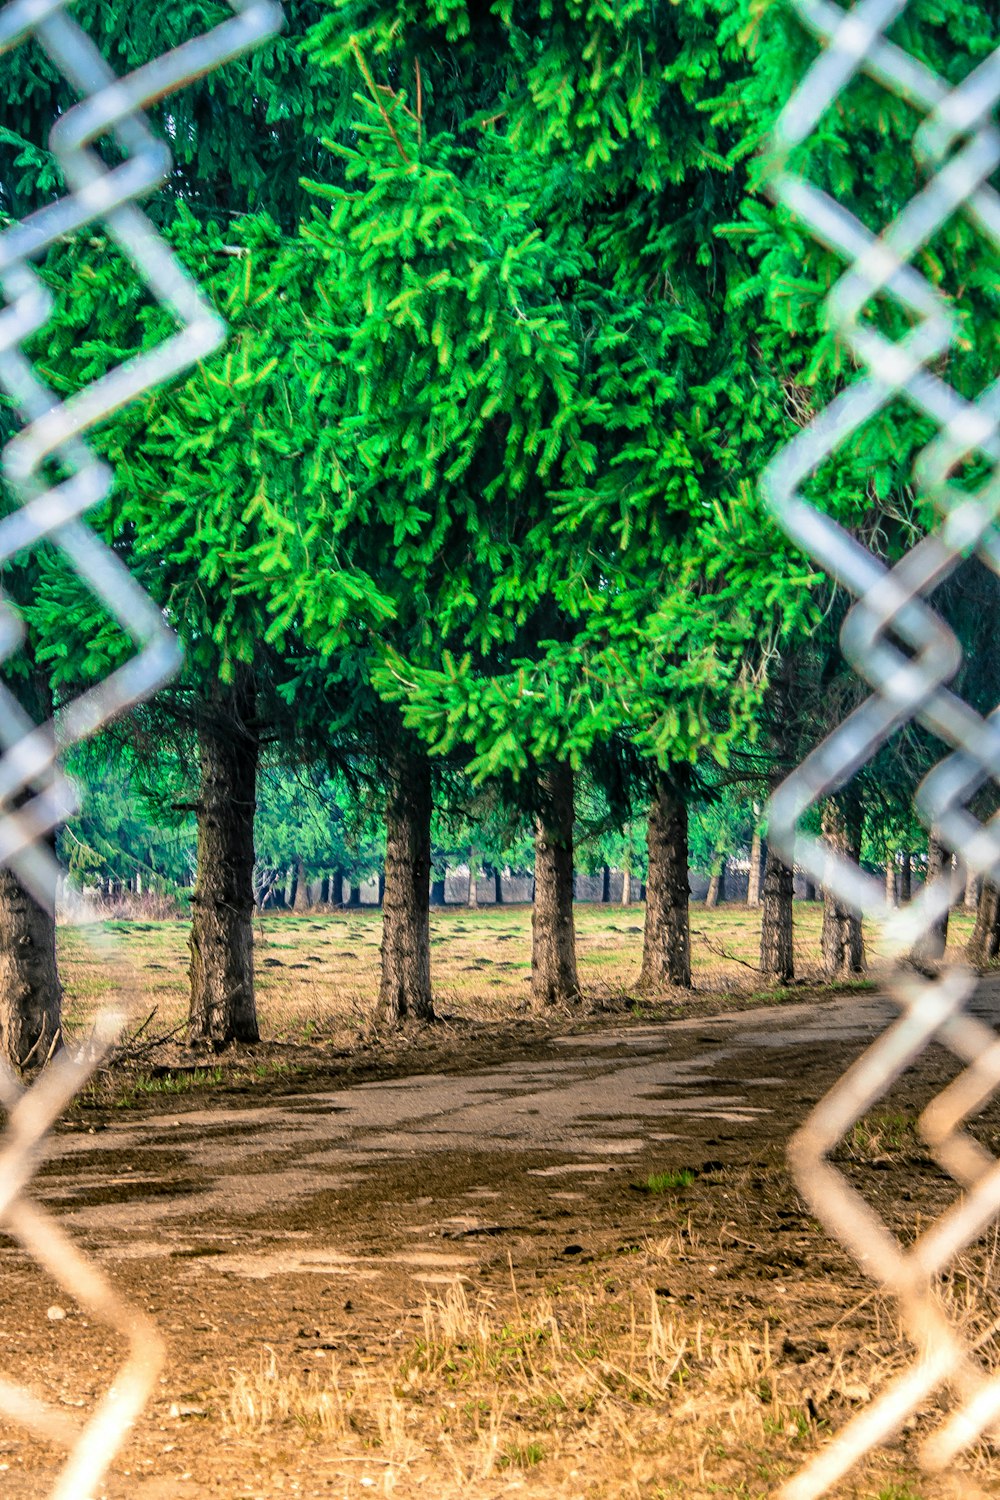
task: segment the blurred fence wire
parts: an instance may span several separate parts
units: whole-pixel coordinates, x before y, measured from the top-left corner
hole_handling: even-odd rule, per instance
[[[997,529],[1000,381],[992,381],[970,401],[941,374],[958,334],[949,298],[915,264],[921,250],[953,215],[966,215],[990,253],[1000,246],[1000,199],[988,181],[1000,163],[1000,134],[992,120],[1000,93],[1000,50],[952,85],[886,37],[911,0],[863,0],[846,11],[830,0],[795,0],[795,9],[825,45],[779,118],[771,144],[770,192],[817,240],[844,258],[845,269],[826,300],[829,321],[863,372],[775,457],[761,482],[764,498],[786,533],[855,598],[840,635],[845,657],[874,691],[786,780],[769,804],[770,838],[789,863],[793,860],[847,908],[881,928],[883,944],[897,963],[889,991],[901,1014],[820,1102],[791,1142],[789,1153],[799,1188],[817,1215],[895,1299],[914,1350],[913,1361],[783,1489],[784,1500],[809,1500],[835,1485],[868,1450],[896,1433],[930,1398],[951,1392],[919,1456],[928,1470],[942,1469],[985,1432],[1000,1433],[1000,1376],[984,1367],[947,1315],[937,1289],[941,1275],[1000,1213],[1000,1163],[963,1128],[1000,1084],[1000,1037],[968,1011],[977,977],[960,965],[929,977],[904,960],[954,902],[965,874],[929,884],[900,911],[889,906],[882,883],[823,843],[798,831],[802,815],[840,788],[900,726],[917,720],[950,749],[915,795],[920,818],[969,871],[1000,879],[1000,821],[980,822],[968,806],[975,793],[1000,774],[1000,708],[984,719],[948,687],[962,659],[957,639],[927,600],[931,591],[973,553],[1000,573],[1000,533]],[[828,1158],[856,1122],[931,1044],[946,1048],[957,1062],[957,1077],[924,1107],[918,1124],[929,1149],[960,1189],[949,1209],[905,1246]],[[862,424],[899,399],[908,402],[933,423],[934,435],[917,457],[912,481],[941,517],[938,526],[891,568],[805,498],[804,486]],[[922,174],[902,211],[877,234],[790,164],[795,148],[808,140],[847,86],[861,73],[920,111],[912,148]],[[910,328],[897,340],[883,335],[871,310],[882,301],[906,312]],[[988,477],[974,491],[952,477],[969,457],[986,466]]]
[[[38,725],[7,686],[0,684],[0,858],[43,905],[53,908],[59,871],[44,837],[77,809],[73,788],[58,764],[65,751],[165,682],[178,669],[179,649],[160,612],[120,562],[80,519],[107,494],[114,476],[84,441],[88,430],[124,405],[208,355],[223,340],[224,326],[137,204],[171,172],[171,155],[143,115],[143,107],[249,50],[279,30],[284,16],[276,0],[227,0],[233,16],[120,79],[70,12],[72,0],[13,0],[0,7],[0,55],[21,44],[40,48],[80,99],[55,122],[49,139],[67,194],[0,233],[0,381],[22,425],[3,451],[4,476],[14,504],[0,521],[0,567],[45,540],[72,567],[135,644],[134,655],[103,681],[60,708],[56,720]],[[56,1500],[82,1500],[92,1494],[149,1395],[162,1361],[162,1342],[147,1318],[124,1301],[27,1192],[47,1131],[111,1046],[123,1017],[110,1012],[101,1017],[87,1046],[74,1056],[66,1049],[27,1091],[8,1068],[0,1065],[0,1097],[9,1117],[0,1148],[0,1226],[89,1313],[125,1339],[129,1352],[110,1387],[82,1427],[24,1387],[0,1377],[0,1411],[70,1452],[52,1493]],[[48,388],[24,347],[50,316],[52,299],[32,263],[59,239],[97,222],[176,321],[176,332],[63,400]],[[21,622],[9,600],[0,592],[0,663],[14,657],[24,640]],[[109,166],[97,146],[112,141],[122,160]]]
[[[982,1365],[947,1315],[935,1283],[962,1250],[979,1238],[1000,1212],[1000,1165],[963,1127],[1000,1084],[1000,1037],[968,1011],[976,976],[958,966],[927,977],[902,961],[951,905],[960,876],[930,884],[901,911],[888,907],[882,884],[797,827],[805,813],[838,788],[900,727],[916,718],[951,749],[917,792],[918,814],[969,871],[1000,880],[1000,825],[976,820],[968,805],[983,783],[1000,775],[1000,710],[984,720],[948,688],[961,659],[957,642],[926,597],[972,551],[999,573],[1000,380],[969,401],[943,378],[940,362],[956,338],[953,310],[913,261],[941,225],[958,212],[966,215],[989,244],[1000,247],[1000,199],[988,182],[1000,163],[1000,134],[991,120],[1000,92],[1000,51],[952,86],[886,37],[911,0],[862,0],[846,11],[831,0],[796,0],[796,9],[825,46],[780,117],[772,144],[772,195],[846,263],[828,299],[829,319],[865,373],[810,422],[767,468],[763,493],[783,529],[856,598],[843,627],[842,649],[874,692],[785,782],[769,805],[771,842],[847,906],[881,927],[885,946],[900,960],[889,990],[901,1014],[817,1106],[789,1148],[799,1187],[819,1217],[896,1299],[914,1348],[914,1360],[785,1487],[786,1500],[818,1497],[945,1386],[956,1400],[921,1449],[927,1467],[940,1469],[984,1432],[1000,1429],[1000,1378]],[[76,808],[73,788],[58,766],[64,751],[167,680],[179,663],[178,649],[158,610],[81,518],[107,494],[113,475],[85,443],[85,432],[121,406],[210,353],[224,335],[219,319],[136,204],[170,172],[170,154],[143,117],[142,107],[254,46],[281,27],[281,7],[272,0],[228,0],[232,17],[120,80],[69,13],[72,0],[11,0],[0,8],[0,53],[27,43],[41,48],[81,99],[55,123],[51,138],[67,194],[0,234],[0,381],[23,424],[4,452],[5,479],[16,505],[0,520],[0,565],[44,541],[58,550],[135,643],[131,660],[38,726],[0,683],[0,857],[43,904],[54,904],[58,871],[44,838]],[[47,1130],[109,1048],[121,1019],[108,1013],[83,1052],[60,1055],[29,1090],[0,1065],[0,1098],[9,1115],[0,1150],[0,1225],[92,1315],[124,1338],[129,1350],[110,1388],[81,1427],[19,1383],[0,1378],[0,1411],[69,1451],[52,1496],[72,1500],[91,1495],[149,1395],[162,1361],[160,1338],[145,1316],[125,1302],[29,1194]],[[64,400],[48,388],[24,348],[50,315],[51,297],[32,264],[58,239],[98,221],[176,321],[176,333]],[[954,1081],[928,1103],[919,1120],[927,1145],[961,1190],[952,1207],[905,1247],[828,1158],[856,1122],[932,1042],[951,1051],[959,1067]],[[936,429],[915,465],[914,484],[940,512],[940,526],[890,568],[805,498],[802,486],[863,423],[900,398],[912,403]],[[901,213],[877,236],[835,199],[789,167],[789,158],[851,81],[861,72],[920,109],[913,145],[926,176]],[[911,317],[908,334],[891,340],[864,313],[876,298],[888,298]],[[13,657],[23,642],[18,614],[0,593],[0,662]],[[973,493],[950,478],[969,454],[988,461],[990,477]],[[96,143],[112,139],[122,160],[107,165]]]

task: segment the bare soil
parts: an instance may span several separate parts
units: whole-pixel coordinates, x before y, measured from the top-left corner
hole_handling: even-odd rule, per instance
[[[907,1353],[891,1314],[854,1264],[803,1209],[783,1162],[788,1132],[891,1014],[878,997],[862,995],[665,1021],[608,1015],[602,1025],[513,1031],[455,1022],[347,1056],[299,1046],[278,1073],[273,1046],[216,1082],[124,1100],[99,1091],[77,1105],[54,1139],[36,1193],[167,1333],[171,1356],[158,1393],[101,1493],[111,1497],[447,1495],[638,1496],[766,1495],[899,1368]],[[8,1241],[0,1251],[1,1371],[81,1414],[112,1379],[122,1350]],[[955,1189],[923,1151],[909,1122],[955,1067],[935,1053],[902,1081],[839,1155],[843,1168],[904,1238],[949,1202]],[[916,1476],[910,1431],[841,1492],[890,1500],[1000,1493],[985,1449],[952,1482]],[[1,1492],[13,1500],[44,1495],[59,1457],[10,1424],[0,1428]],[[989,1246],[955,1275],[955,1313],[985,1329],[998,1313]],[[999,1117],[991,1107],[975,1129],[995,1149]],[[995,1022],[1000,993],[986,984],[977,1005]]]

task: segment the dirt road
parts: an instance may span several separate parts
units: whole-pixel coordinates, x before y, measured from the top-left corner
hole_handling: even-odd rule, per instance
[[[782,1147],[791,1126],[891,1014],[884,1000],[866,995],[656,1025],[624,1025],[540,1044],[534,1055],[461,1074],[415,1076],[342,1088],[320,1075],[291,1091],[248,1100],[210,1093],[146,1115],[131,1111],[58,1132],[38,1194],[165,1328],[173,1348],[161,1395],[107,1488],[107,1496],[331,1494],[410,1493],[373,1459],[370,1470],[284,1436],[247,1440],[220,1419],[234,1375],[260,1366],[261,1355],[313,1370],[330,1360],[371,1367],[413,1338],[413,1318],[428,1295],[460,1282],[478,1295],[583,1283],[613,1297],[651,1280],[660,1305],[684,1317],[762,1319],[794,1349],[823,1344],[824,1330],[867,1291],[859,1275],[805,1216],[784,1174]],[[73,1407],[88,1403],[112,1374],[115,1349],[7,1243],[1,1250],[3,1367]],[[4,1494],[38,1496],[55,1459],[11,1427],[0,1432]],[[905,1192],[882,1170],[869,1178],[874,1195],[931,1209],[945,1189],[932,1163],[908,1162]],[[554,1473],[496,1474],[497,1495],[514,1488],[556,1494]],[[692,1183],[664,1196],[648,1191],[650,1173],[692,1173]],[[920,1097],[943,1063],[900,1085],[898,1110]],[[651,1262],[648,1246],[676,1234],[677,1254]],[[981,1012],[995,1020],[1000,1001],[995,985],[979,998]],[[68,1316],[47,1316],[54,1303]]]

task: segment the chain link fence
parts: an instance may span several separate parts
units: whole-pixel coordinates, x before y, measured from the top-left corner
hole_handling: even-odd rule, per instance
[[[1000,1420],[1000,1379],[984,1368],[948,1318],[935,1284],[957,1255],[980,1237],[1000,1211],[1000,1165],[963,1127],[1000,1083],[1000,1038],[968,1011],[976,976],[957,965],[928,978],[902,960],[948,910],[962,876],[929,884],[902,910],[888,907],[882,884],[798,827],[804,814],[837,789],[900,727],[916,719],[951,748],[917,793],[924,823],[979,876],[1000,877],[1000,828],[975,819],[968,802],[1000,769],[1000,712],[984,720],[947,687],[961,659],[957,642],[926,597],[972,551],[1000,573],[1000,533],[997,529],[1000,381],[970,402],[948,384],[935,365],[956,337],[946,297],[915,267],[914,258],[946,219],[963,212],[994,247],[1000,245],[1000,199],[988,183],[1000,162],[1000,135],[990,120],[1000,94],[1000,52],[953,87],[885,37],[909,0],[863,0],[846,12],[830,0],[797,0],[797,10],[825,47],[781,115],[772,145],[772,195],[846,263],[827,301],[831,321],[865,373],[804,428],[767,468],[763,492],[784,531],[856,598],[842,633],[843,650],[873,693],[786,781],[769,805],[770,838],[779,851],[881,932],[883,944],[899,961],[889,990],[901,1014],[817,1106],[790,1145],[799,1190],[823,1222],[897,1301],[915,1352],[912,1363],[784,1489],[785,1500],[819,1496],[946,1385],[959,1398],[922,1447],[923,1462],[938,1470]],[[0,53],[31,40],[41,47],[81,98],[55,125],[50,139],[68,190],[65,196],[0,234],[0,380],[24,425],[4,450],[5,476],[18,505],[0,521],[0,565],[44,541],[58,550],[135,642],[132,659],[45,724],[33,723],[9,689],[0,683],[0,855],[42,904],[54,905],[58,869],[44,838],[77,808],[71,783],[59,768],[63,752],[166,681],[178,666],[179,651],[158,610],[81,518],[107,494],[113,476],[85,442],[86,431],[129,401],[209,354],[224,335],[218,318],[137,205],[170,171],[169,153],[148,127],[143,106],[258,44],[282,24],[273,0],[228,0],[233,18],[119,80],[68,12],[70,0],[13,0],[0,9]],[[60,1053],[29,1090],[0,1064],[0,1098],[9,1116],[0,1151],[0,1225],[93,1316],[126,1339],[127,1357],[108,1391],[81,1427],[14,1380],[0,1379],[0,1411],[69,1452],[52,1494],[65,1500],[91,1495],[148,1398],[164,1357],[159,1335],[30,1197],[30,1184],[49,1128],[110,1047],[122,1018],[107,1012],[84,1050]],[[50,296],[32,264],[57,240],[99,221],[178,324],[174,334],[64,401],[46,386],[24,348],[50,315]],[[918,1122],[929,1148],[962,1191],[952,1206],[905,1248],[828,1158],[852,1127],[933,1042],[950,1050],[962,1071],[927,1105]],[[891,568],[805,499],[805,482],[864,422],[901,397],[932,420],[936,433],[917,460],[913,481],[941,512],[940,526]],[[923,117],[913,142],[927,179],[892,223],[876,236],[826,192],[788,168],[790,153],[813,134],[824,112],[860,72],[919,108]],[[894,300],[913,320],[909,334],[891,341],[861,315],[878,294]],[[956,487],[949,476],[969,453],[987,457],[993,472],[975,494]],[[24,639],[16,610],[0,595],[0,661],[12,659]],[[109,167],[96,146],[107,137],[123,159]]]
[[[0,521],[0,567],[44,541],[59,552],[135,644],[132,657],[97,686],[60,707],[56,720],[36,725],[9,688],[0,683],[0,858],[42,905],[54,911],[59,869],[45,839],[77,806],[72,784],[59,767],[65,752],[168,680],[180,664],[179,646],[160,613],[116,556],[80,519],[108,493],[114,475],[86,444],[85,434],[114,411],[213,352],[225,335],[221,321],[137,204],[164,180],[172,166],[170,152],[151,130],[142,108],[249,50],[281,28],[282,10],[273,0],[228,0],[233,17],[120,79],[69,12],[70,0],[14,0],[0,8],[0,54],[27,42],[41,48],[80,99],[55,122],[49,141],[67,189],[66,195],[0,233],[0,382],[23,426],[3,451],[5,479],[16,504]],[[28,1192],[48,1129],[106,1055],[124,1020],[123,1009],[103,1013],[84,1049],[62,1051],[27,1091],[9,1068],[0,1064],[0,1099],[9,1116],[0,1149],[0,1226],[92,1316],[126,1340],[127,1354],[111,1385],[82,1427],[22,1385],[0,1377],[0,1411],[69,1452],[52,1492],[53,1500],[79,1500],[92,1494],[148,1398],[163,1362],[163,1341],[146,1316],[123,1299]],[[176,324],[176,332],[154,348],[141,351],[69,398],[60,399],[46,384],[24,348],[49,317],[52,298],[32,264],[60,238],[78,233],[98,221]],[[10,661],[24,642],[21,622],[10,601],[0,594],[0,662]],[[123,159],[109,166],[97,146],[111,140]]]
[[[843,652],[873,692],[783,783],[768,808],[772,842],[850,910],[875,926],[896,966],[888,991],[901,1014],[821,1101],[790,1143],[789,1155],[800,1191],[822,1222],[896,1301],[914,1350],[912,1362],[784,1488],[784,1500],[810,1500],[835,1485],[868,1450],[892,1435],[945,1386],[958,1398],[920,1448],[923,1465],[938,1471],[1000,1421],[1000,1379],[984,1367],[948,1317],[937,1288],[942,1273],[982,1235],[1000,1211],[1000,1164],[964,1128],[1000,1083],[1000,1037],[968,1011],[977,976],[958,964],[929,977],[904,961],[958,898],[965,873],[930,883],[902,910],[888,905],[883,885],[830,847],[799,832],[801,818],[844,784],[901,727],[916,720],[951,749],[918,789],[915,804],[921,820],[975,874],[996,880],[1000,874],[1000,825],[978,821],[968,803],[1000,770],[1000,710],[985,720],[948,687],[962,661],[958,641],[927,598],[971,553],[1000,573],[1000,533],[997,529],[1000,381],[968,401],[939,372],[959,333],[949,299],[913,263],[937,230],[956,214],[965,214],[991,249],[1000,246],[1000,198],[988,182],[1000,163],[1000,133],[990,121],[1000,95],[1000,50],[953,86],[885,36],[910,0],[863,0],[847,12],[828,0],[796,0],[800,17],[824,46],[782,113],[771,144],[771,193],[800,223],[847,264],[825,302],[829,320],[863,372],[776,456],[761,481],[766,501],[786,533],[855,598],[840,635]],[[932,1044],[947,1048],[962,1069],[952,1083],[927,1103],[917,1123],[929,1150],[961,1190],[949,1209],[905,1247],[828,1157],[854,1125]],[[936,434],[917,457],[912,482],[941,515],[939,525],[891,568],[805,498],[805,484],[864,423],[901,398],[932,421]],[[926,178],[892,222],[876,235],[832,196],[789,168],[789,159],[859,73],[920,110],[912,148]],[[865,313],[875,298],[885,298],[909,315],[910,330],[896,341],[885,336]],[[973,492],[954,483],[953,474],[970,455],[987,461],[990,477]]]

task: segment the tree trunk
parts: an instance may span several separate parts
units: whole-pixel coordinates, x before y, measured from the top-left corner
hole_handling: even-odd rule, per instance
[[[321,905],[325,907],[330,904],[331,894],[331,876],[329,870],[323,874],[321,885],[320,898]]]
[[[379,908],[384,907],[385,885],[385,875],[384,871],[380,871],[378,875],[378,893],[377,900]]]
[[[361,907],[361,885],[352,878],[349,885],[349,892],[347,905],[349,909],[357,909]]]
[[[296,868],[295,893],[292,905],[294,911],[301,912],[308,910],[310,905],[309,896],[308,879],[303,860],[299,857]]]
[[[899,880],[899,898],[900,904],[906,904],[911,900],[912,890],[912,857],[909,851],[902,853]]]
[[[978,911],[980,888],[980,879],[974,871],[967,870],[963,906],[968,910]]]
[[[607,864],[602,865],[602,887],[601,900],[602,904],[609,904],[611,899],[611,867]]]
[[[644,989],[657,989],[667,985],[691,988],[688,863],[688,810],[684,793],[664,772],[657,772],[648,820],[648,865],[642,963],[639,984]]]
[[[254,821],[259,743],[255,715],[255,690],[252,670],[241,665],[232,686],[220,684],[204,707],[199,729],[200,784],[197,814],[197,879],[192,901],[189,1037],[219,1048],[233,1041],[256,1042],[259,1038],[255,1001],[253,963],[253,909]]]
[[[763,887],[760,953],[760,968],[765,977],[786,983],[794,978],[793,930],[793,873],[769,846],[766,852]]]
[[[977,909],[976,922],[967,947],[966,956],[970,965],[984,971],[1000,952],[1000,889],[988,879],[983,881]]]
[[[431,869],[431,768],[426,754],[411,742],[403,741],[396,746],[388,767],[389,786],[386,811],[386,847],[379,1015],[386,1022],[398,1022],[411,1017],[422,1020],[434,1020],[430,972],[429,889]]]
[[[942,915],[914,946],[912,957],[918,961],[937,960],[943,957],[946,950],[949,915],[947,910]],[[932,833],[928,840],[927,868],[926,879],[928,887],[941,881],[950,879],[952,854]]]
[[[815,883],[810,877],[804,877],[804,895],[803,899],[807,901],[816,901],[816,888]]]
[[[472,908],[478,908],[478,882],[481,865],[478,851],[473,846],[470,850],[469,861],[469,879],[467,904]]]
[[[62,993],[56,958],[56,929],[54,912],[38,904],[9,869],[0,869],[0,1052],[15,1066],[42,1066],[60,1035]]]
[[[279,898],[284,899],[278,885],[278,871],[263,869],[255,886],[254,895],[256,909],[261,912],[268,906],[276,906]]]
[[[298,861],[296,860],[289,865],[285,884],[284,897],[284,904],[289,909],[293,909],[297,898],[298,882]]]
[[[764,881],[767,854],[766,841],[762,839],[759,830],[755,830],[752,838],[748,881],[747,904],[751,909],[761,905],[763,879]]]
[[[492,872],[494,884],[494,894],[495,904],[500,905],[504,904],[504,899],[502,883],[502,869],[498,866],[494,866]]]
[[[887,905],[893,908],[896,904],[896,879],[895,856],[890,852],[887,856],[885,868],[885,897]]]
[[[537,1007],[578,1001],[580,997],[576,963],[573,905],[573,857],[574,773],[569,764],[557,762],[540,774],[538,782],[541,805],[535,820],[535,883],[532,918],[532,951],[531,1002]]]
[[[445,888],[445,879],[441,878],[436,878],[431,881],[430,888],[430,903],[434,906],[444,906],[446,903]]]
[[[623,872],[623,876],[621,902],[622,906],[628,906],[631,901],[631,876],[630,871],[626,868]]]
[[[830,892],[824,891],[823,923],[821,940],[824,971],[831,980],[864,972],[865,965],[860,918],[836,901]],[[860,829],[850,826],[842,807],[831,797],[824,805],[822,817],[822,835],[840,855],[857,861],[860,853]],[[855,813],[854,824],[858,821]]]
[[[712,872],[705,900],[706,907],[714,908],[725,899],[726,865],[726,857],[722,856],[717,869]]]

